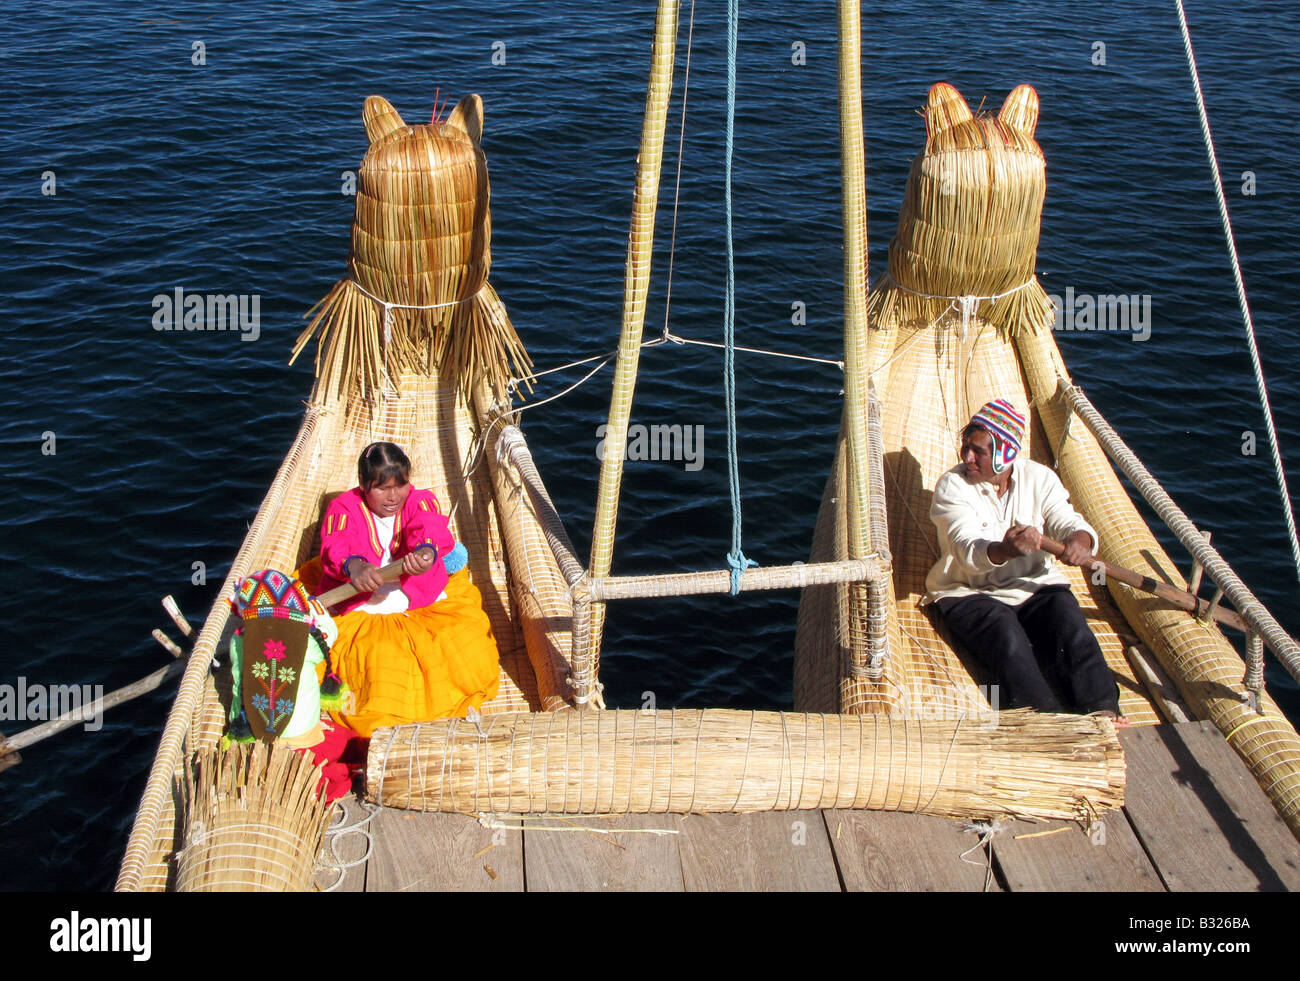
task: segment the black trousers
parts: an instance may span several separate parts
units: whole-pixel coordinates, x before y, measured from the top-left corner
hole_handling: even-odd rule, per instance
[[[998,689],[998,706],[1006,708],[1032,707],[1040,711],[1088,713],[1104,709],[1118,713],[1118,689],[1113,676],[1077,602],[1067,585],[1044,586],[1016,607],[982,594],[937,600],[936,605],[948,629]]]

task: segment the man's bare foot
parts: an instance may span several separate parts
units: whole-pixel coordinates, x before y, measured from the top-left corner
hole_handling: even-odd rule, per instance
[[[1128,728],[1132,727],[1132,723],[1124,716],[1110,710],[1100,710],[1089,714],[1103,716],[1109,718],[1113,723],[1117,729]]]

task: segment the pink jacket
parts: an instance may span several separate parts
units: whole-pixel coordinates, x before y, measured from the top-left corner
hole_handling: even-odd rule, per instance
[[[447,518],[441,513],[435,496],[428,490],[412,489],[394,524],[393,538],[390,544],[392,560],[400,559],[422,545],[433,545],[437,551],[436,561],[429,570],[418,576],[401,575],[401,588],[408,598],[410,610],[418,609],[436,602],[446,587],[449,578],[441,559],[456,545]],[[322,527],[322,558],[323,574],[320,590],[321,594],[348,581],[343,570],[349,559],[358,557],[378,566],[383,552],[372,513],[365,504],[360,488],[353,488],[334,499],[327,508]],[[336,615],[351,611],[365,602],[370,593],[361,593],[333,607]]]

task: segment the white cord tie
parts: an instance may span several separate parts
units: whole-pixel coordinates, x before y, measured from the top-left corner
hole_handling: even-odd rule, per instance
[[[348,280],[364,295],[383,307],[383,325],[382,348],[383,352],[382,371],[382,391],[386,394],[396,395],[396,388],[392,383],[388,367],[388,354],[391,337],[393,309],[430,310],[454,306],[475,298],[482,292],[482,288],[472,296],[443,303],[428,305],[402,304],[385,300],[368,291],[354,278]]]

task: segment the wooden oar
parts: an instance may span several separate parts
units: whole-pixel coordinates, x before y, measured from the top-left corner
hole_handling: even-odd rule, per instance
[[[351,583],[345,583],[320,595],[316,598],[327,608],[363,591],[357,588]],[[398,559],[378,570],[382,580],[386,582],[398,579],[402,573],[404,559]]]
[[[156,689],[184,672],[186,664],[186,653],[160,630],[154,629],[152,636],[177,659],[171,664],[157,670],[137,681],[116,690],[75,710],[63,713],[55,718],[7,737],[0,732],[0,772],[21,762],[20,750],[71,727],[102,716],[103,712]],[[169,615],[186,636],[193,635],[193,629],[181,612],[173,597],[169,595],[163,598],[162,604]]]
[[[1091,556],[1083,568],[1090,569],[1098,563],[1104,568],[1105,575],[1135,588],[1152,594],[1201,619],[1211,613],[1209,601],[1199,598],[1188,592],[1125,568],[1114,565],[1096,556]],[[1211,614],[1216,621],[1244,632],[1249,629],[1239,614],[1231,610],[1215,606]],[[1064,545],[1043,535],[1039,547],[1059,558],[1064,552]]]
[[[4,757],[76,725],[99,717],[104,712],[121,704],[158,688],[184,671],[186,662],[179,659],[170,664],[133,683],[105,695],[102,700],[93,701],[41,724],[7,737],[0,734],[0,769],[6,768]],[[16,764],[20,760],[14,759],[9,765]]]

